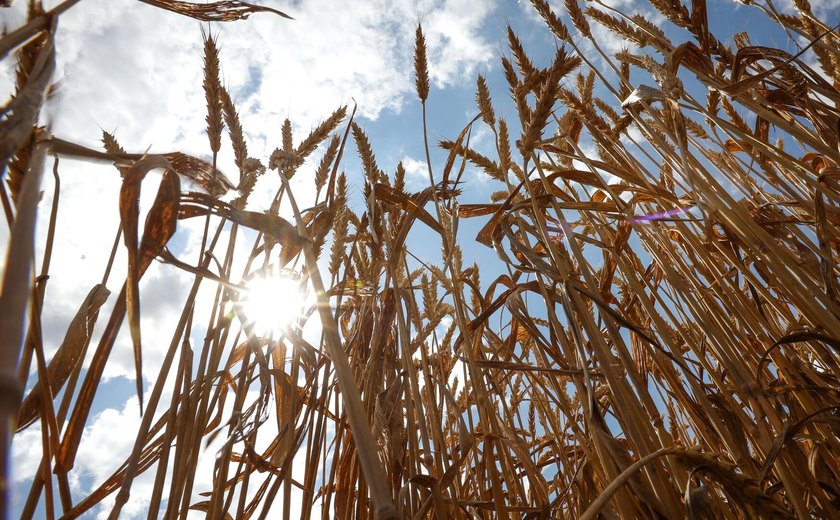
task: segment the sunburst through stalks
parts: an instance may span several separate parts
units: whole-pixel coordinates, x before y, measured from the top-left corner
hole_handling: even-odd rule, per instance
[[[301,282],[301,277],[297,272],[285,269],[273,269],[269,268],[260,271],[248,279],[239,295],[237,314],[256,336],[270,336],[276,337],[282,333],[300,317],[305,298],[305,290]]]

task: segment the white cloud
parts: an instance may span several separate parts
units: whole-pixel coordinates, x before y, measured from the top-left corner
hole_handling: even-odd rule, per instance
[[[401,160],[403,166],[406,172],[406,183],[410,186],[429,186],[428,166],[426,161],[421,161],[405,155]]]
[[[106,409],[95,416],[83,434],[76,458],[76,465],[73,472],[75,484],[80,490],[89,491],[109,477],[120,467],[132,450],[135,440],[135,433],[139,428],[141,419],[138,412],[137,399],[132,396],[123,405],[122,409]],[[92,480],[92,484],[88,486],[80,485],[81,479]]]
[[[239,105],[245,131],[254,137],[254,153],[267,155],[278,144],[281,121],[288,115],[302,128],[308,128],[354,97],[359,104],[359,115],[373,120],[384,110],[399,111],[408,96],[413,96],[413,53],[415,23],[422,21],[427,40],[431,78],[436,86],[444,87],[471,76],[478,65],[491,61],[492,49],[480,33],[482,23],[494,8],[494,2],[469,2],[465,0],[439,0],[420,2],[379,0],[374,2],[304,2],[286,10],[297,19],[292,21],[259,12],[245,21],[213,26],[210,30],[219,33],[224,81]],[[99,138],[99,125],[108,130],[116,130],[126,146],[189,149],[203,154],[206,150],[201,60],[202,46],[199,22],[136,2],[124,0],[88,0],[61,16],[58,37],[59,75],[63,80],[63,96],[55,112],[55,132],[92,143]]]
[[[40,422],[37,422],[27,429],[13,437],[12,450],[12,458],[11,467],[12,471],[11,482],[30,481],[34,476],[40,463],[42,451],[42,439],[41,435]]]
[[[126,400],[120,409],[105,409],[94,417],[83,433],[76,459],[76,465],[70,475],[71,488],[77,496],[85,496],[94,491],[120,467],[129,456],[134,446],[136,433],[140,425],[141,419],[138,412],[136,396]],[[156,465],[137,477],[132,484],[129,500],[123,509],[121,517],[130,518],[140,518],[146,516],[153,489]],[[107,518],[113,505],[118,490],[93,509],[98,512],[97,518]]]

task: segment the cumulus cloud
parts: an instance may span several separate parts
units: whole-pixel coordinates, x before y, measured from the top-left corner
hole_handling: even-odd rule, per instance
[[[422,21],[427,38],[431,79],[440,88],[471,76],[477,65],[491,61],[492,49],[480,31],[495,2],[471,2],[464,0],[432,0],[421,2],[379,0],[370,2],[303,2],[285,9],[297,19],[293,21],[259,13],[242,22],[213,26],[210,30],[218,35],[222,58],[223,80],[240,106],[244,129],[255,142],[256,152],[270,152],[278,141],[281,119],[289,115],[302,128],[309,127],[352,98],[359,103],[358,115],[375,120],[383,110],[399,111],[413,88],[412,61],[415,23]],[[63,85],[61,100],[55,108],[54,131],[93,143],[99,138],[99,127],[117,131],[125,142],[137,146],[189,148],[205,152],[203,93],[200,88],[202,43],[199,22],[136,2],[124,0],[89,0],[72,9],[61,17],[58,35],[59,62],[58,73]]]
[[[427,163],[411,157],[409,156],[404,156],[401,160],[406,172],[406,182],[411,187],[424,186],[428,186],[429,180]]]
[[[42,450],[42,438],[41,434],[40,423],[35,423],[28,429],[14,436],[12,446],[12,461],[11,466],[12,470],[11,481],[13,482],[30,481],[34,476],[37,470],[41,460]]]

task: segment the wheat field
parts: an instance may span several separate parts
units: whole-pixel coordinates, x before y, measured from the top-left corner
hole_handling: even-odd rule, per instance
[[[499,58],[517,120],[507,122],[496,108],[485,77],[476,77],[474,117],[437,144],[429,140],[425,107],[434,103],[422,27],[416,27],[414,65],[429,177],[425,190],[408,192],[403,164],[380,166],[352,105],[340,108],[302,139],[283,121],[282,141],[269,157],[251,158],[237,108],[220,80],[219,44],[209,31],[204,38],[204,79],[209,161],[179,153],[126,152],[113,134],[104,133],[99,151],[52,134],[38,117],[54,76],[56,25],[79,0],[67,0],[48,11],[31,1],[27,23],[0,37],[0,59],[16,61],[16,89],[0,116],[1,199],[9,232],[0,298],[0,406],[3,430],[2,516],[9,517],[9,448],[15,433],[41,423],[42,457],[20,517],[78,518],[112,498],[111,518],[119,518],[139,475],[155,475],[148,518],[290,518],[294,501],[302,518],[623,518],[837,518],[840,514],[840,413],[838,272],[840,204],[840,30],[816,15],[807,0],[794,0],[795,14],[782,13],[768,0],[744,0],[790,38],[776,47],[754,45],[746,32],[724,42],[710,32],[706,1],[649,0],[649,7],[688,37],[671,42],[660,24],[596,0],[584,6],[572,0],[555,12],[545,0],[530,1],[557,43],[552,64],[537,67],[513,29],[506,36],[510,48]],[[82,303],[55,355],[45,356],[41,318],[55,232],[55,209],[39,205],[39,190],[55,159],[108,161],[121,178],[119,228],[107,270]],[[122,322],[131,332],[141,419],[133,451],[118,470],[86,497],[71,494],[74,461]],[[139,282],[153,261],[191,273],[195,279],[161,366],[145,396]],[[283,269],[314,298],[278,331],[264,332],[242,313],[240,280]],[[204,22],[242,23],[254,12],[294,24],[283,11],[238,1],[139,0],[147,4]],[[183,218],[205,222],[199,263],[179,260],[167,247]],[[300,208],[290,181],[307,158],[317,158],[315,205]],[[477,167],[493,180],[497,191],[482,203],[465,203],[467,167]],[[265,211],[247,205],[254,183],[265,176],[276,182],[275,202]],[[350,205],[344,164],[357,160],[363,172],[364,205]],[[151,209],[141,215],[137,194],[151,169],[165,172]],[[198,455],[217,440],[211,488],[195,486]],[[215,166],[225,132],[232,146],[238,173],[235,186]],[[412,253],[412,235],[434,236],[439,263],[422,262]],[[491,279],[464,257],[465,249],[487,251],[503,273]],[[492,132],[496,154],[484,155],[470,146],[471,133],[481,125]],[[627,43],[618,53],[604,48],[592,31],[605,27]],[[35,218],[49,229],[44,255],[35,258]],[[119,250],[127,251],[127,279],[109,275]],[[200,286],[213,287],[208,315],[196,312]],[[449,154],[443,168],[432,168],[432,146]],[[309,319],[322,324],[315,342],[302,333]],[[469,218],[481,223],[476,237],[458,229]],[[189,341],[192,328],[206,329],[203,345]],[[110,315],[98,315],[108,298],[116,302]],[[102,335],[91,335],[96,320],[106,323]],[[249,257],[234,258],[244,240]]]

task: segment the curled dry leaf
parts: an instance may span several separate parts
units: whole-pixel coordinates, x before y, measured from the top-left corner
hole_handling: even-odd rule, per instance
[[[75,368],[82,360],[89,344],[100,309],[110,295],[110,291],[103,285],[97,284],[90,291],[72,320],[68,328],[63,341],[50,362],[48,368],[49,383],[52,396],[57,395]],[[41,409],[40,385],[36,383],[21,404],[17,424],[18,432],[30,426],[38,417]]]
[[[197,3],[175,0],[139,0],[144,3],[205,22],[222,22],[246,19],[254,12],[267,12],[276,14],[284,18],[292,19],[289,15],[273,8],[255,5],[246,2],[231,0],[227,0],[204,3]]]
[[[380,200],[394,207],[398,207],[409,214],[411,217],[416,218],[421,221],[435,231],[439,233],[443,231],[440,225],[429,212],[425,210],[419,202],[425,204],[430,198],[431,192],[424,197],[425,200],[416,200],[408,194],[398,192],[390,186],[378,182],[374,187],[373,194]]]
[[[653,101],[662,101],[665,97],[660,89],[646,85],[640,85],[633,90],[633,91],[626,99],[622,101],[621,106],[625,108],[632,106],[640,102],[649,103]]]
[[[305,240],[299,235],[295,227],[286,220],[276,215],[242,210],[235,208],[229,204],[200,193],[191,193],[182,196],[178,217],[182,219],[211,214],[223,217],[244,226],[261,232],[277,241],[282,245],[301,246]]]
[[[178,152],[162,154],[169,161],[171,169],[180,174],[195,181],[207,190],[213,197],[219,197],[236,188],[221,171],[212,167],[209,163],[191,156]]]
[[[162,251],[170,237],[174,234],[178,211],[180,188],[179,177],[169,168],[170,162],[161,156],[148,156],[139,160],[126,172],[120,192],[120,213],[124,240],[128,254],[128,269],[126,285],[126,306],[133,346],[137,380],[136,385],[142,414],[142,357],[140,323],[139,280],[155,256]],[[148,214],[142,242],[138,245],[139,198],[142,181],[148,172],[155,168],[166,168],[157,196]]]
[[[122,172],[131,167],[138,161],[145,158],[152,160],[161,165],[156,167],[168,167],[180,175],[193,180],[206,190],[214,197],[219,197],[236,188],[222,172],[203,160],[178,152],[158,154],[149,154],[101,152],[55,137],[50,137],[43,141],[51,154],[64,157],[79,159],[112,162],[119,168],[123,176],[127,175]]]

